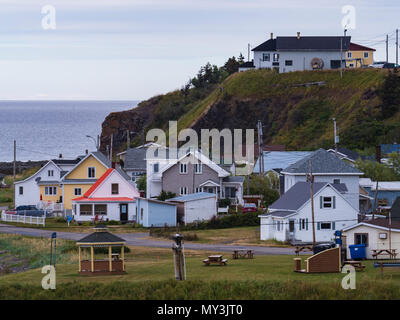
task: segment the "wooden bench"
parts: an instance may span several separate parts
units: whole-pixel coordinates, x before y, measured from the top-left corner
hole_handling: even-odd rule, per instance
[[[350,265],[354,267],[356,271],[363,271],[365,269],[365,265],[362,265],[361,261],[357,261],[349,260],[350,261],[345,261],[344,260],[343,265]]]
[[[222,259],[222,255],[211,255],[213,256],[209,256],[207,259],[203,260],[203,263],[207,266],[209,266],[211,264],[226,265],[228,260],[226,259]]]
[[[238,250],[233,250],[233,251],[232,255],[233,259],[245,258],[252,259],[254,258],[254,254],[253,250],[241,249],[236,249]]]
[[[387,249],[383,249],[379,250],[375,249],[376,250],[372,250],[372,256],[377,260],[379,255],[388,255],[390,259],[395,259],[397,255],[396,250],[397,249],[390,249],[392,250]]]
[[[303,246],[296,246],[295,253],[298,256],[300,252],[307,250],[313,252],[313,246],[311,245],[305,245]]]

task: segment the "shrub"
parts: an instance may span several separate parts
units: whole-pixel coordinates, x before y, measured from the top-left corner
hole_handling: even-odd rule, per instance
[[[9,197],[5,196],[0,196],[0,203],[8,203],[13,202],[13,199]]]
[[[231,204],[231,200],[228,198],[224,198],[226,199],[219,199],[218,205],[221,209],[222,208],[229,206]]]

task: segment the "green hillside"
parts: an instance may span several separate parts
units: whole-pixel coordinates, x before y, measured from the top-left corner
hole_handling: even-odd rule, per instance
[[[335,117],[339,126],[340,144],[355,149],[364,149],[373,147],[378,143],[391,142],[400,140],[400,78],[396,73],[388,76],[388,70],[368,69],[345,70],[341,80],[339,71],[299,72],[280,74],[270,70],[258,70],[235,73],[218,84],[211,84],[203,88],[193,88],[189,90],[179,90],[153,98],[141,103],[137,109],[132,109],[129,117],[120,113],[124,121],[114,121],[112,127],[108,126],[111,122],[106,119],[102,129],[117,134],[127,126],[131,129],[138,130],[137,114],[142,114],[142,124],[147,130],[154,127],[167,128],[168,120],[178,120],[179,129],[191,127],[197,130],[204,128],[243,128],[255,128],[258,119],[265,125],[264,136],[265,143],[286,145],[288,150],[314,149],[318,147],[331,147],[333,138],[333,127],[332,118]],[[324,82],[324,85],[301,86],[305,83]],[[142,141],[138,138],[132,142],[137,144]],[[134,122],[130,122],[128,118],[135,118]]]

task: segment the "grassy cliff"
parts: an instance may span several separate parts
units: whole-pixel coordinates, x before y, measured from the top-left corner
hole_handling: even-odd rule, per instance
[[[392,142],[400,139],[400,114],[396,106],[389,115],[382,116],[382,104],[386,103],[385,97],[390,96],[395,102],[400,95],[398,89],[383,90],[388,72],[384,70],[368,69],[346,70],[341,80],[339,71],[305,72],[297,72],[281,74],[268,70],[256,70],[233,74],[220,84],[201,89],[191,89],[188,94],[180,90],[156,97],[141,103],[137,109],[127,111],[122,121],[114,121],[112,127],[108,118],[103,125],[103,132],[112,132],[117,136],[128,128],[134,131],[156,127],[167,128],[169,120],[178,120],[179,129],[190,127],[196,130],[203,128],[243,128],[255,128],[258,119],[265,124],[264,137],[265,143],[286,145],[289,150],[313,149],[319,147],[331,147],[333,138],[333,127],[332,118],[336,118],[338,122],[341,145],[356,149],[372,148],[376,143]],[[324,85],[306,86],[300,85],[313,82],[324,82]],[[145,113],[141,126],[138,126],[137,116]],[[123,137],[120,144],[117,148],[123,147]],[[131,112],[135,121],[130,121]],[[134,143],[142,142],[137,137]],[[396,75],[395,81],[400,78]]]

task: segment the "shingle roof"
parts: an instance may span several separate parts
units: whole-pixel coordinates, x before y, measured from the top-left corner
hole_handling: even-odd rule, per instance
[[[244,63],[240,65],[239,64],[239,68],[255,68],[253,61],[248,61]]]
[[[274,169],[283,169],[294,163],[299,160],[313,153],[311,151],[263,151],[264,161],[264,173]],[[254,173],[259,173],[260,167],[260,158],[258,158],[253,170]]]
[[[112,165],[111,161],[101,152],[99,151],[95,151],[97,152],[92,152],[93,155],[104,164],[108,167],[110,168]]]
[[[310,166],[309,161],[312,160],[312,171],[314,174],[323,173],[334,173],[341,174],[339,173],[360,175],[364,174],[359,170],[324,149],[320,149],[289,166],[282,171],[285,173],[298,173],[307,174],[310,170]]]
[[[142,147],[144,148],[131,148],[127,150],[126,155],[124,166],[125,171],[126,170],[141,170],[146,171],[146,153],[148,148]]]
[[[199,192],[201,193],[194,193],[177,197],[165,200],[168,201],[184,202],[188,201],[204,199],[214,197],[216,197],[217,196],[213,193]]]
[[[297,210],[310,199],[311,195],[309,182],[298,182],[292,187],[277,200],[269,206],[269,209],[280,210],[293,210],[293,211]],[[314,194],[315,194],[327,185],[329,183],[323,182],[314,182],[313,188]],[[348,188],[343,184],[331,184],[336,190],[340,192]]]
[[[257,46],[256,48],[252,49],[252,51],[275,51],[276,49],[276,39],[270,39]]]
[[[352,51],[376,51],[376,49],[371,48],[354,43],[352,43],[351,41],[349,50]]]
[[[104,232],[100,232],[96,231],[97,232],[92,233],[77,241],[77,243],[108,243],[121,242],[125,242],[125,240],[117,236],[105,231]]]
[[[225,182],[230,183],[228,182],[237,183],[243,183],[245,179],[245,177],[243,176],[231,176],[223,178],[223,182]]]
[[[400,222],[400,196],[398,196],[393,203],[391,209],[391,215],[392,219],[394,219]]]
[[[273,211],[273,212],[265,214],[260,215],[260,216],[265,217],[269,216],[280,217],[284,217],[294,214],[294,212],[292,211]]]

